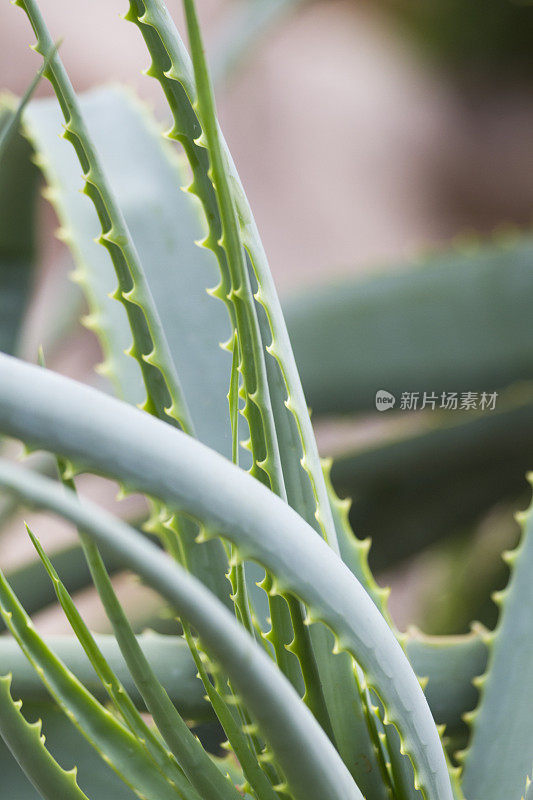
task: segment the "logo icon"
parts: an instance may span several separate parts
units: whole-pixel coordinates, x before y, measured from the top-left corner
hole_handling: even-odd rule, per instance
[[[385,390],[381,389],[376,392],[375,399],[375,406],[378,411],[386,411],[391,409],[395,406],[396,399],[394,395]]]

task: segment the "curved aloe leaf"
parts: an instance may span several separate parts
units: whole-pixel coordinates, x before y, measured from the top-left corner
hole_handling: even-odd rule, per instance
[[[523,789],[523,776],[528,774],[533,760],[533,722],[530,703],[533,693],[533,585],[531,578],[533,559],[533,515],[530,510],[519,516],[523,527],[522,539],[517,549],[504,556],[512,571],[508,587],[495,597],[501,610],[500,617],[496,630],[486,636],[489,652],[487,672],[475,682],[481,693],[481,700],[477,709],[467,716],[472,725],[472,735],[468,749],[462,754],[463,768],[463,789],[468,800],[490,800],[507,796],[519,797]]]
[[[0,734],[26,774],[45,800],[56,800],[60,797],[65,800],[87,800],[87,796],[81,791],[76,781],[76,770],[66,771],[61,768],[45,747],[45,740],[40,722],[28,723],[21,713],[22,702],[13,700],[11,694],[11,676],[0,677]]]
[[[383,701],[388,719],[399,728],[407,752],[414,761],[420,786],[428,797],[450,798],[451,791],[441,744],[423,693],[397,640],[365,591],[333,552],[296,513],[254,479],[196,441],[115,400],[53,374],[3,355],[0,359],[0,430],[42,447],[60,452],[80,466],[122,479],[126,485],[140,490],[205,521],[238,546],[244,558],[253,557],[274,574],[280,588],[298,595],[310,608],[312,618],[326,623],[335,632],[340,649],[349,651],[364,669],[367,680]],[[78,413],[89,402],[92,416],[85,415],[82,430]]]
[[[436,723],[446,725],[447,731],[454,731],[461,723],[462,715],[475,707],[478,693],[472,682],[475,677],[483,673],[486,667],[488,651],[484,632],[477,629],[465,636],[447,637],[427,636],[411,629],[404,637],[404,647],[415,672],[424,682],[424,692]],[[182,637],[171,635],[161,635],[150,632],[137,637],[142,649],[172,701],[186,719],[200,722],[214,719],[212,710],[204,698],[204,690],[201,682],[196,676],[196,666]],[[13,639],[2,637],[0,641],[0,673],[13,672],[14,690],[16,694],[29,700],[41,700],[49,695]],[[44,641],[66,666],[97,699],[104,699],[105,693],[98,678],[77,640],[70,635],[44,636]],[[141,708],[142,700],[131,678],[114,636],[103,634],[94,637],[100,650],[136,704]]]
[[[0,464],[0,481],[4,488],[8,486],[27,501],[55,511],[70,520],[99,544],[104,542],[132,568],[154,587],[195,627],[211,654],[228,674],[256,719],[283,769],[290,788],[297,800],[331,798],[335,800],[361,800],[362,796],[340,758],[308,709],[262,649],[255,643],[227,609],[191,575],[123,522],[107,514],[95,506],[80,502],[71,491],[62,491],[58,485],[37,475],[27,481],[28,473],[5,461]],[[262,486],[244,473],[249,482]],[[15,488],[13,477],[19,479]]]
[[[269,381],[270,396],[284,471],[283,476],[289,502],[337,549],[336,533],[310,421],[277,295],[253,218],[237,174],[217,125],[210,119],[211,135],[210,158],[213,158],[213,139],[215,133],[223,154],[218,153],[218,176],[213,182],[220,185],[220,173],[231,186],[231,197],[226,198],[226,204],[234,205],[240,228],[240,239],[248,254],[256,287],[255,298],[260,307],[256,310],[264,319],[262,338]],[[207,139],[205,101],[209,94],[205,69],[199,80],[198,61],[200,50],[197,42],[193,49],[198,95],[194,86],[193,71],[186,51],[163,3],[158,0],[131,0],[127,18],[139,26],[153,59],[149,73],[159,80],[165,92],[174,117],[174,127],[168,136],[180,140],[189,159],[193,174],[191,189],[203,203],[211,229],[205,243],[217,252],[222,278],[216,295],[234,300],[226,275],[226,263],[216,246],[224,226],[217,216],[218,208],[211,195],[210,176],[196,142]],[[360,766],[369,760],[374,770],[374,752],[368,737],[363,711],[355,713],[360,705],[356,680],[349,660],[338,661],[334,668],[330,655],[332,642],[323,631],[312,630],[310,643],[302,625],[298,606],[289,598],[292,618],[297,630],[291,650],[296,651],[305,674],[306,698],[313,703],[317,715],[327,727],[330,720],[338,747],[359,781],[367,781],[369,772]],[[287,623],[283,616],[279,598],[274,598],[271,604],[272,630],[270,636],[279,659],[283,655],[287,641]],[[364,788],[368,793],[379,792],[380,785],[370,781]],[[256,420],[249,419],[252,438],[258,435]],[[314,675],[318,671],[324,695],[325,707]],[[353,749],[355,739],[364,752],[360,759]],[[343,698],[350,696],[355,705],[347,704]],[[254,403],[247,403],[248,413],[253,411]],[[198,126],[197,111],[204,127]]]
[[[176,787],[160,771],[146,751],[143,743],[136,739],[123,725],[95,700],[49,649],[38,635],[23,608],[0,571],[0,611],[9,629],[28,659],[37,671],[53,698],[101,756],[140,797],[155,800],[170,800],[180,796]]]

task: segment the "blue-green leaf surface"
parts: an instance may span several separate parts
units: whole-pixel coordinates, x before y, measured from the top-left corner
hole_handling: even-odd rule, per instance
[[[336,632],[341,648],[349,650],[361,665],[369,682],[383,700],[389,720],[399,727],[406,750],[414,760],[418,779],[428,798],[450,798],[451,791],[441,744],[422,691],[397,640],[367,594],[331,549],[296,513],[250,476],[194,440],[121,403],[58,376],[4,356],[0,360],[2,380],[0,391],[0,427],[7,433],[31,441],[36,445],[56,450],[82,466],[120,478],[127,484],[196,516],[239,545],[243,557],[253,556],[274,574],[281,588],[295,593],[311,607],[313,618],[326,622]],[[83,430],[79,426],[79,409],[90,402],[92,410],[90,421],[85,414]],[[28,387],[21,404],[22,385]]]

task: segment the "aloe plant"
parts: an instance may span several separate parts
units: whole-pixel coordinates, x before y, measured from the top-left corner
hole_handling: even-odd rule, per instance
[[[16,502],[61,516],[77,529],[80,545],[49,556],[39,541],[39,530],[27,529],[43,567],[37,581],[34,564],[0,576],[0,614],[9,635],[0,636],[0,734],[7,748],[0,755],[9,796],[20,798],[148,798],[292,800],[473,800],[529,797],[533,754],[530,706],[533,690],[530,565],[533,555],[527,514],[521,546],[507,558],[513,571],[495,632],[478,627],[468,636],[447,638],[397,631],[387,609],[388,592],[377,584],[367,564],[369,542],[355,537],[348,523],[349,502],[338,499],[329,481],[329,464],[321,463],[285,321],[249,204],[219,126],[194,0],[183,0],[190,56],[162,0],[131,0],[124,18],[137,27],[152,59],[148,74],[161,83],[173,121],[165,140],[153,118],[130,93],[117,88],[77,96],[35,0],[17,0],[32,27],[56,99],[17,102],[6,99],[1,114],[0,204],[9,215],[0,231],[1,277],[13,292],[0,361],[0,432],[54,458],[27,466],[2,457],[0,475],[6,517]],[[46,180],[46,197],[54,206],[90,311],[83,321],[98,336],[104,356],[95,387],[76,382],[14,355],[34,257],[33,221],[23,206],[37,176],[26,157],[29,149]],[[132,570],[162,597],[177,620],[173,635],[137,634],[109,575],[119,568]],[[142,528],[77,496],[77,478],[83,473],[102,476],[146,497],[149,513]],[[71,594],[91,577],[114,632],[103,636],[91,633]],[[39,636],[29,615],[50,600],[53,592],[73,631],[70,637]],[[205,732],[223,729],[227,755],[214,754]],[[464,735],[464,712],[471,723],[467,748],[454,752]],[[11,185],[17,186],[18,214],[8,200]],[[26,172],[12,176],[21,151]]]

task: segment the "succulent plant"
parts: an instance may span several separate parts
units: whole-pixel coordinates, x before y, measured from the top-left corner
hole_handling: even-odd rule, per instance
[[[69,520],[78,532],[80,545],[48,556],[34,530],[27,528],[49,582],[47,590],[33,565],[0,576],[0,611],[6,630],[0,641],[0,734],[6,746],[0,754],[5,797],[171,800],[289,799],[294,800],[498,800],[531,796],[533,667],[531,521],[524,515],[522,544],[506,558],[513,572],[508,588],[499,598],[502,613],[494,633],[477,626],[466,636],[434,637],[397,631],[387,609],[388,592],[377,585],[367,564],[369,541],[356,538],[348,522],[349,501],[337,498],[329,478],[330,463],[321,463],[287,328],[255,222],[219,125],[194,0],[183,0],[190,56],[162,0],[131,0],[125,19],[137,26],[152,59],[148,74],[160,82],[174,121],[165,141],[149,112],[125,90],[112,88],[77,97],[35,0],[17,0],[32,26],[56,100],[29,101],[33,85],[19,105],[6,99],[1,115],[0,260],[6,310],[0,370],[0,432],[54,457],[27,467],[5,457],[0,460],[0,480],[6,517],[15,501]],[[45,181],[89,307],[85,323],[98,337],[104,354],[99,385],[87,386],[46,369],[44,360],[58,334],[52,331],[37,365],[13,356],[34,260],[34,221],[26,200],[37,180],[31,151]],[[116,569],[131,569],[163,598],[176,621],[173,635],[137,634],[109,576]],[[83,473],[102,476],[146,497],[149,513],[142,528],[76,495],[76,480]],[[93,636],[71,596],[91,576],[114,633]],[[74,632],[63,638],[39,636],[29,615],[49,600],[52,589]],[[457,754],[465,711],[470,726],[466,749]],[[213,734],[222,729],[227,753],[213,752]]]

